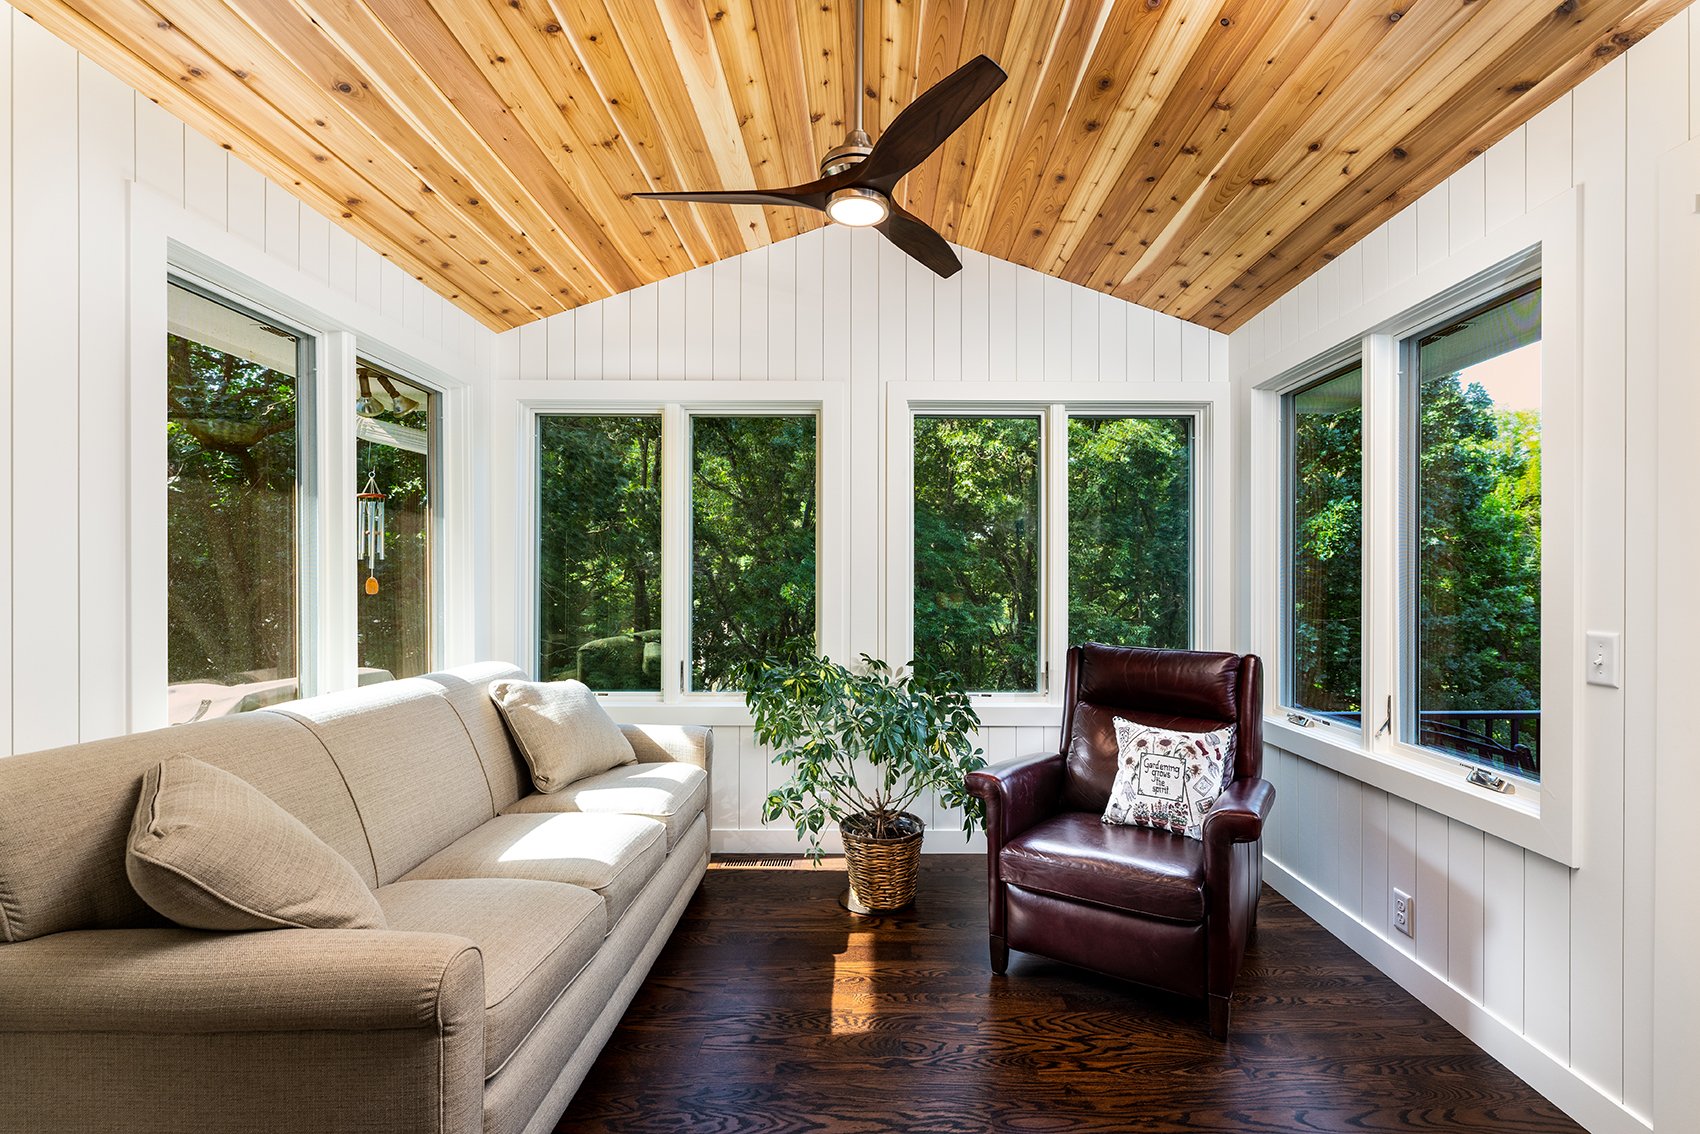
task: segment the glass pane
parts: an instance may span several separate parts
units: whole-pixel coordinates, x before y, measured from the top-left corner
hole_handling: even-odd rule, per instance
[[[794,656],[816,650],[817,422],[811,416],[700,416],[692,420],[692,465],[691,690],[737,689],[740,666],[770,657]]]
[[[661,582],[661,419],[657,416],[545,416],[539,420],[539,671],[545,680],[579,679],[597,691],[659,691],[660,685]]]
[[[1541,453],[1540,289],[1536,287],[1419,338],[1415,346],[1419,424],[1416,493],[1415,589],[1416,719],[1406,723],[1407,739],[1485,764],[1538,776],[1540,728]]]
[[[1362,369],[1357,365],[1296,393],[1288,399],[1289,486],[1288,703],[1297,708],[1357,725],[1361,722],[1362,630],[1362,482],[1363,448]]]
[[[173,284],[168,289],[167,381],[168,633],[169,721],[180,723],[254,709],[297,697],[297,391],[300,345],[295,334]]]
[[[360,684],[418,675],[431,671],[431,596],[430,447],[436,398],[428,391],[362,360],[357,367],[358,395],[355,405],[357,431],[356,476],[366,523],[360,539],[360,581],[357,596],[357,660]]]
[[[1069,419],[1068,459],[1069,473],[1069,635],[1071,642],[1186,649],[1190,644],[1191,546],[1191,419],[1182,417],[1088,417]]]
[[[1038,581],[1042,545],[1039,522],[1040,420],[1036,417],[918,416],[914,422],[914,660],[919,667],[956,672],[970,691],[1033,691],[1038,688]]]

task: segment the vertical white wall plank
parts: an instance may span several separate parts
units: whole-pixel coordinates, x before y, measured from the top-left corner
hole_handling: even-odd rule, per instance
[[[385,261],[377,251],[362,243],[357,243],[355,251],[356,283],[356,299],[362,306],[374,309],[380,308],[382,296],[381,277]],[[245,187],[240,196],[245,199],[253,198],[261,201],[261,210],[258,215],[259,227],[263,233],[263,194],[247,192],[247,177],[253,171],[232,157],[231,166],[232,196],[230,206],[233,232],[237,232],[236,223],[239,211],[237,185],[240,180]]]
[[[630,292],[630,376],[635,380],[652,380],[658,378],[659,341],[663,333],[660,318],[660,284],[649,284]],[[676,338],[674,326],[667,329],[668,338]]]
[[[992,268],[990,258],[982,253],[964,248],[958,248],[964,267],[959,275],[961,296],[961,377],[971,381],[981,381],[990,377],[990,336]]]
[[[1159,317],[1156,312],[1142,306],[1132,306],[1128,313],[1127,379],[1131,381],[1164,381],[1173,379],[1159,373],[1156,360],[1156,325]]]
[[[1063,280],[1036,273],[1039,283],[1039,295],[1043,306],[1042,335],[1039,339],[1041,356],[1041,371],[1046,379],[1056,381],[1071,381],[1074,377],[1074,348],[1073,323],[1074,289]]]
[[[1336,874],[1333,896],[1336,902],[1355,917],[1362,916],[1363,864],[1362,784],[1352,777],[1341,775],[1336,777],[1336,812],[1330,821],[1337,838],[1335,850]]]
[[[300,241],[299,214],[301,207],[299,201],[280,186],[268,179],[265,183],[265,233],[264,246],[269,254],[283,263],[293,266],[299,266],[299,245]]]
[[[1401,890],[1417,898],[1417,924],[1421,925],[1428,912],[1418,891],[1417,838],[1417,807],[1409,801],[1389,794],[1387,804],[1388,835],[1387,858],[1387,891],[1384,897],[1384,907],[1379,916],[1384,934],[1396,947],[1415,956],[1416,945],[1414,940],[1396,932],[1392,925],[1392,890]]]
[[[765,306],[767,366],[767,377],[779,380],[794,380],[797,376],[797,334],[798,312],[797,271],[798,239],[788,239],[771,246],[768,251],[768,293]]]
[[[1447,965],[1449,892],[1447,879],[1448,847],[1448,819],[1426,807],[1417,807],[1416,903],[1415,926],[1418,958],[1435,972],[1445,974]]]
[[[1100,354],[1101,293],[1070,285],[1071,324],[1069,335],[1072,357],[1071,377],[1077,381],[1097,381],[1103,376]]]
[[[1154,331],[1154,360],[1153,375],[1156,381],[1171,382],[1182,380],[1182,321],[1169,315],[1158,314],[1155,318]]]
[[[798,237],[789,242],[796,248],[796,265],[794,279],[795,309],[795,378],[804,381],[821,380],[824,376],[824,325],[828,310],[824,298],[825,253],[827,249],[826,230],[817,230]]]
[[[570,365],[572,377],[578,380],[604,380],[603,332],[607,306],[599,302],[585,305],[574,310],[572,323],[573,349],[569,359],[556,360],[554,350],[550,349],[551,377],[560,378],[560,367]]]
[[[1417,267],[1419,271],[1437,264],[1450,253],[1450,203],[1448,186],[1443,182],[1419,199],[1416,205],[1417,247]]]
[[[682,357],[683,371],[678,377],[701,379],[711,377],[714,369],[715,309],[717,296],[713,278],[713,264],[684,273],[684,351]]]
[[[1490,231],[1524,213],[1526,195],[1525,180],[1527,156],[1525,127],[1519,127],[1489,150],[1485,156],[1484,225]]]
[[[1388,273],[1387,284],[1389,288],[1401,284],[1415,275],[1417,268],[1417,211],[1413,208],[1408,208],[1389,220],[1386,226],[1388,243]]]
[[[588,308],[576,308],[521,328],[521,379],[526,380],[546,379],[556,381],[572,381],[579,377],[579,325],[581,316]],[[584,377],[591,380],[597,376],[593,367],[584,371]],[[593,311],[585,318],[586,322],[600,313]],[[540,327],[540,331],[529,331],[532,326]]]
[[[741,799],[742,741],[740,734],[750,730],[727,726],[716,726],[714,730],[710,770],[711,796],[709,807],[709,821],[711,830],[729,830],[741,828],[742,823],[740,804]]]
[[[25,19],[20,13],[0,12],[0,150],[0,261],[5,267],[0,272],[0,471],[6,472],[6,486],[0,488],[0,751],[15,752],[13,725],[13,650],[14,643],[13,592],[13,491],[14,421],[11,391],[16,371],[14,367],[13,301],[15,256],[13,194],[13,28]]]
[[[908,334],[913,326],[930,317],[930,307],[925,313],[917,309],[912,320],[908,297],[910,259],[882,238],[875,246],[877,269],[877,347],[879,382],[906,381],[909,374]]]
[[[79,689],[88,693],[80,698],[79,738],[85,740],[118,735],[128,727],[128,706],[125,697],[92,693],[128,689],[128,581],[120,565],[127,563],[127,497],[119,488],[127,482],[130,402],[125,338],[114,330],[124,325],[127,313],[127,184],[134,176],[135,95],[129,88],[89,61],[77,60],[77,218],[78,340],[76,349],[77,553]]]
[[[1524,853],[1521,848],[1489,834],[1484,836],[1483,859],[1483,929],[1482,938],[1484,1006],[1519,1032],[1524,1028]]]
[[[1390,277],[1389,248],[1389,228],[1387,224],[1383,224],[1366,236],[1359,246],[1362,250],[1362,297],[1365,302],[1378,297],[1386,290]]]
[[[12,124],[13,200],[12,261],[14,268],[11,411],[13,428],[10,486],[14,533],[28,533],[14,544],[12,592],[13,751],[28,751],[76,742],[79,731],[79,691],[74,676],[80,673],[79,573],[66,565],[79,563],[79,525],[65,516],[80,500],[79,364],[78,63],[76,53],[31,20],[14,20],[13,88],[28,93],[28,113],[15,114]],[[181,129],[177,149],[180,200]]]
[[[1297,326],[1297,337],[1307,338],[1317,330],[1319,316],[1319,299],[1320,283],[1317,276],[1313,274],[1296,287],[1290,294],[1294,307]]]
[[[135,159],[137,180],[177,203],[184,202],[184,162],[186,129],[181,121],[152,101],[138,95],[135,100]],[[34,105],[37,99],[33,95],[29,104]]]
[[[1526,169],[1525,178],[1526,208],[1530,210],[1571,186],[1572,167],[1572,97],[1567,93],[1532,118],[1525,126]]]
[[[935,303],[936,284],[941,283],[936,275],[912,259],[904,256],[905,318],[906,331],[901,341],[906,363],[906,378],[910,381],[934,381],[935,338],[938,330]]]
[[[1362,830],[1361,842],[1363,857],[1361,873],[1360,919],[1377,933],[1386,936],[1390,930],[1391,890],[1389,859],[1392,842],[1390,820],[1389,796],[1381,790],[1366,785],[1361,788],[1360,811]]]
[[[1048,375],[1046,355],[1045,277],[1026,268],[1011,268],[1014,274],[1015,304],[1011,329],[1015,340],[1016,378],[1022,381],[1034,381],[1042,379]]]
[[[552,377],[549,364],[550,354],[549,346],[550,326],[542,321],[534,321],[519,328],[514,333],[518,339],[518,378],[523,381],[545,381]]]
[[[1455,820],[1447,820],[1447,874],[1443,880],[1447,918],[1446,977],[1451,984],[1479,1003],[1484,1001],[1484,910],[1487,899],[1482,832]]]
[[[1130,304],[1109,295],[1097,295],[1099,305],[1097,358],[1098,372],[1092,376],[1104,381],[1125,381],[1128,377],[1128,324]],[[1210,336],[1211,343],[1223,346],[1222,358],[1225,365],[1227,359],[1226,338],[1222,336]]]
[[[1568,1063],[1571,1031],[1570,872],[1567,867],[1532,852],[1524,851],[1525,916],[1524,921],[1524,1033],[1561,1060]]]
[[[964,269],[951,279],[934,281],[932,292],[932,379],[940,381],[956,381],[963,377],[964,309],[963,304],[969,266],[964,258]]]
[[[187,207],[223,227],[227,222],[226,207],[228,154],[223,148],[195,130],[185,130],[183,156],[184,196]],[[136,97],[131,97],[132,121],[134,129]]]
[[[227,155],[227,227],[231,233],[259,247],[264,247],[266,234],[266,180],[257,170],[233,155]],[[360,291],[362,304],[376,307],[377,301],[376,252],[362,244],[359,248],[362,259],[369,257],[374,263],[369,267],[362,265],[371,275],[370,283],[362,285],[370,289]],[[142,143],[138,138],[138,156],[142,151]]]
[[[735,376],[746,380],[766,380],[769,376],[769,338],[770,296],[769,249],[765,246],[750,251],[736,258],[739,270],[736,305],[738,340],[738,370]]]
[[[1181,374],[1184,380],[1190,382],[1204,382],[1210,379],[1210,345],[1213,335],[1206,327],[1190,322],[1182,322],[1181,327]]]
[[[358,293],[357,253],[359,245],[351,233],[339,226],[332,225],[329,236],[329,274],[331,286],[349,299],[356,298]]]
[[[715,263],[707,269],[713,304],[713,318],[710,330],[711,354],[709,377],[718,380],[735,380],[742,376],[741,346],[742,330],[739,314],[739,303],[744,256],[733,256]]]
[[[1018,341],[1018,326],[1028,321],[1038,321],[1039,313],[1033,302],[1037,290],[1029,286],[1023,291],[1022,278],[1025,270],[1000,259],[987,257],[988,279],[988,325],[986,378],[996,381],[1033,378],[1039,375],[1039,350],[1028,347],[1033,357],[1030,361],[1022,353],[1023,347]]]
[[[321,282],[329,282],[330,220],[313,210],[303,207],[299,214],[299,244],[300,266],[303,272]],[[432,309],[443,313],[441,317],[433,321],[439,335],[444,335],[447,328],[447,301],[437,295],[438,302]]]
[[[662,380],[674,380],[686,377],[687,371],[686,357],[689,339],[688,332],[680,333],[689,326],[687,315],[688,282],[693,272],[660,280],[655,286],[657,291],[657,321],[661,330],[656,341],[656,377]]]
[[[632,331],[632,291],[610,297],[598,305],[603,309],[602,330],[602,373],[606,381],[625,381],[631,379]]]
[[[1449,243],[1450,249],[1462,249],[1485,234],[1486,164],[1485,155],[1473,159],[1447,180],[1450,233]]]

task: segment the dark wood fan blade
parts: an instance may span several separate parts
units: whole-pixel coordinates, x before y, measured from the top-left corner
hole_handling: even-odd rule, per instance
[[[876,141],[868,158],[855,168],[856,183],[890,194],[897,181],[921,163],[989,99],[1008,77],[1002,69],[987,56],[977,56],[918,97],[896,117]]]
[[[875,228],[899,249],[943,278],[949,278],[961,270],[962,265],[949,244],[942,236],[917,217],[893,203],[887,219]]]
[[[763,191],[638,192],[632,195],[640,198],[670,201],[740,205],[797,206],[823,210],[825,205],[824,195],[814,192],[812,185]]]

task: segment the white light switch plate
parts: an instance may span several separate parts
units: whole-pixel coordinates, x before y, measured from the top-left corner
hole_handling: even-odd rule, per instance
[[[1621,635],[1614,632],[1588,632],[1586,636],[1585,651],[1586,681],[1590,684],[1616,688],[1621,687],[1620,666],[1620,649]]]

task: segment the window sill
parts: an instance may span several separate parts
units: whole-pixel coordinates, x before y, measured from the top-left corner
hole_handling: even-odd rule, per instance
[[[1265,715],[1264,728],[1266,743],[1572,867],[1580,865],[1568,808],[1545,786],[1518,780],[1514,794],[1503,794],[1467,785],[1463,765],[1408,757],[1397,752],[1376,752],[1364,747],[1360,732],[1344,730],[1332,736],[1333,729],[1300,727],[1288,722],[1283,715]]]
[[[600,696],[598,702],[616,721],[627,723],[749,727],[754,723],[742,699],[703,694],[680,700],[663,702],[655,698]],[[1062,702],[1021,701],[994,701],[989,703],[979,698],[971,698],[972,704],[984,728],[1005,727],[1059,727],[1062,716]]]

